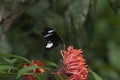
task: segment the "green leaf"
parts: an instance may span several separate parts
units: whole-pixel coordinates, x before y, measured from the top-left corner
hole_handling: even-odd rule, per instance
[[[30,71],[38,68],[42,68],[39,66],[28,66],[28,67],[20,69],[18,73],[17,78],[18,78],[22,75],[29,72]]]
[[[17,70],[17,68],[9,65],[0,65],[0,71],[6,70],[9,69],[13,69]]]
[[[67,13],[69,14],[65,15],[69,17],[67,18],[71,18],[72,16],[73,22],[71,24],[73,23],[72,27],[73,25],[77,28],[80,27],[84,27],[82,26],[85,20],[88,13],[89,8],[90,0],[75,0],[75,2],[74,0],[68,8]]]
[[[50,68],[46,67],[44,67],[45,71],[50,72],[52,70]]]
[[[120,9],[120,0],[109,0],[110,5],[114,12],[118,14],[118,13]]]
[[[25,61],[29,63],[31,63],[29,60],[23,57],[15,55],[4,53],[0,53],[0,57],[13,57],[18,58]]]
[[[65,15],[66,17],[65,18],[68,25],[69,26],[71,27],[71,31],[74,32],[73,35],[77,35],[72,37],[74,38],[70,37],[73,39],[74,45],[78,46],[79,48],[80,46],[80,45],[84,44],[86,40],[86,35],[84,34],[84,30],[83,25],[86,19],[86,17],[88,13],[89,8],[90,0],[75,0],[68,6],[68,10],[66,10],[66,14]]]
[[[104,80],[102,78],[89,68],[89,71],[93,76],[95,80]]]
[[[37,80],[47,80],[47,77],[43,74],[38,75],[40,76],[36,76]]]
[[[47,65],[55,67],[58,67],[58,65],[53,62],[47,61],[42,61]]]
[[[11,64],[15,63],[17,59],[17,58],[12,59],[4,58],[5,61]]]

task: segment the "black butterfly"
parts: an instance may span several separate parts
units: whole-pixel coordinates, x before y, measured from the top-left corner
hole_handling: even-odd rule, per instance
[[[45,27],[44,30],[44,32],[42,33],[46,42],[45,47],[45,51],[47,51],[58,46],[58,45],[63,44],[63,41],[55,30],[47,27]]]

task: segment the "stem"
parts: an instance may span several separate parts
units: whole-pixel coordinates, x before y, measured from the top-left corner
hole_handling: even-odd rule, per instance
[[[59,79],[64,80],[60,74],[56,74],[61,78]]]
[[[5,74],[16,75],[18,73],[14,73],[8,72],[10,73],[6,72],[8,73],[4,72],[0,72],[0,74]]]
[[[62,71],[63,66],[57,71],[59,72],[53,72],[50,74],[56,74],[61,78],[59,79],[64,80],[61,75],[62,74],[61,69]]]
[[[11,69],[8,69],[7,73],[10,73]]]

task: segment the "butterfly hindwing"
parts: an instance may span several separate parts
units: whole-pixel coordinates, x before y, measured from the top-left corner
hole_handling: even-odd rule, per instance
[[[58,46],[60,44],[56,43],[46,43],[44,50],[47,51],[48,51]]]
[[[45,27],[44,30],[44,32],[42,33],[46,42],[45,47],[45,51],[47,51],[58,46],[59,44],[63,44],[63,41],[55,30],[47,27]]]

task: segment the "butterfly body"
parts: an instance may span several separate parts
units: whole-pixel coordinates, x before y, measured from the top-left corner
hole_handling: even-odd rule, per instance
[[[44,30],[44,32],[42,33],[46,42],[45,45],[45,51],[47,51],[60,45],[61,44],[63,44],[63,41],[55,30],[47,27],[45,27]]]

